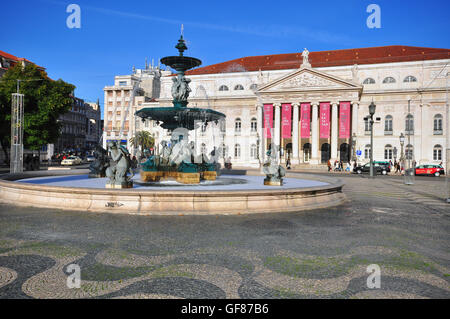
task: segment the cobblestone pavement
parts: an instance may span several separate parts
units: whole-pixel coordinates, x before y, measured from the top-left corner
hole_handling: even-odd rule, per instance
[[[339,207],[294,213],[221,216],[177,216],[165,217],[103,214],[17,207],[0,205],[0,298],[450,298],[449,205],[441,200],[445,194],[443,178],[417,178],[414,186],[403,185],[401,177],[377,177],[374,181],[362,176],[342,174],[348,201]],[[367,289],[367,266],[371,264],[378,264],[381,270],[381,289]],[[68,264],[78,264],[81,269],[81,288],[67,288]]]

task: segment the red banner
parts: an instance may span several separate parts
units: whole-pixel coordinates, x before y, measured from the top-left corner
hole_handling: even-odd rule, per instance
[[[339,121],[339,137],[342,138],[350,138],[350,102],[340,102]]]
[[[271,104],[264,104],[264,137],[267,138],[271,138],[271,130],[273,127],[273,105]]]
[[[324,102],[320,103],[320,123],[319,121],[320,127],[319,126],[320,133],[320,138],[329,138],[330,136],[330,103],[328,102]]]
[[[301,138],[309,138],[310,136],[310,103],[302,103],[301,106]]]
[[[281,122],[282,128],[282,138],[291,138],[291,108],[291,104],[282,104],[282,124]]]

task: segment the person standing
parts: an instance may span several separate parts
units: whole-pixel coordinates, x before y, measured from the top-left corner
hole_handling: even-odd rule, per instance
[[[328,171],[329,173],[332,169],[330,158],[327,163],[328,169]]]
[[[290,158],[288,155],[286,162],[286,167],[287,169],[291,169]]]

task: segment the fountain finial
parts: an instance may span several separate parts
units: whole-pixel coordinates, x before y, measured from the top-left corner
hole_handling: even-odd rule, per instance
[[[180,39],[178,41],[177,46],[176,44],[175,48],[178,49],[180,57],[181,56],[183,56],[183,52],[188,49],[183,38],[183,31],[184,27],[182,23],[181,28],[181,32]]]

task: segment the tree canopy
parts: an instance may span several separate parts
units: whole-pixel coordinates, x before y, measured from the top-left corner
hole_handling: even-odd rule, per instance
[[[130,144],[131,142],[134,146],[136,148],[140,146],[142,151],[143,150],[153,148],[154,144],[154,137],[147,131],[138,131],[135,136],[130,139]]]
[[[40,70],[33,64],[29,64],[24,67],[19,63],[8,70],[0,80],[0,142],[4,150],[10,146],[11,130],[11,107],[12,93],[17,93],[17,80],[20,80],[20,88],[19,93],[24,94],[24,147],[30,149],[37,150],[46,144],[55,143],[60,135],[60,128],[61,124],[57,121],[60,115],[64,114],[71,108],[73,101],[72,94],[75,86],[60,79],[56,81],[49,78],[46,72]]]

